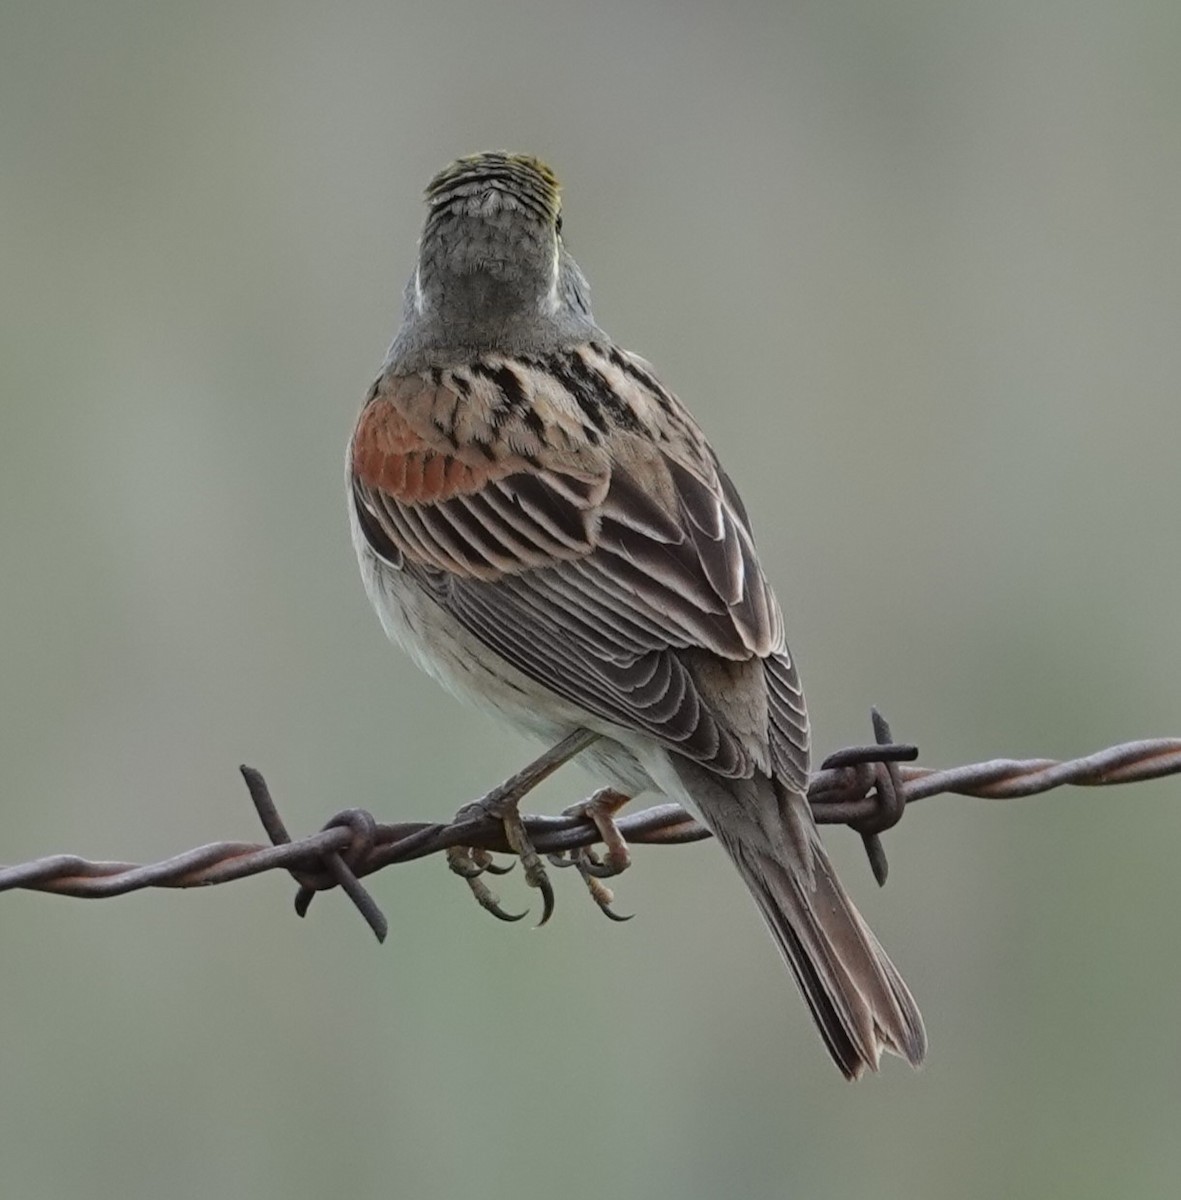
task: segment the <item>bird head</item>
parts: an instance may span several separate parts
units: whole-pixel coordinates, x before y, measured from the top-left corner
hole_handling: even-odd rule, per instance
[[[535,157],[490,151],[460,159],[438,174],[424,193],[428,211],[420,242],[417,266],[407,288],[403,327],[391,353],[400,346],[437,362],[449,354],[494,349],[515,352],[541,351],[584,340],[596,332],[590,312],[586,281],[562,242],[560,188],[553,171]]]

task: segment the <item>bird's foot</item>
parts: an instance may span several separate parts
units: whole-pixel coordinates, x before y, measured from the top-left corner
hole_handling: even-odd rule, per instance
[[[538,927],[547,923],[554,911],[554,892],[545,867],[527,834],[519,810],[520,796],[493,793],[461,809],[456,817],[457,822],[489,817],[501,822],[508,847],[521,861],[526,883],[541,892],[543,908]],[[511,869],[494,866],[489,852],[462,847],[455,847],[448,851],[448,863],[452,870],[464,877],[480,905],[503,920],[517,921],[527,914],[509,914],[500,908],[498,900],[480,877],[487,871],[500,875]]]
[[[481,848],[461,847],[451,847],[446,852],[446,858],[449,868],[464,879],[479,904],[499,919],[508,922],[520,921],[527,913],[510,913],[503,909],[497,896],[481,877],[486,873],[500,875],[507,874],[512,868],[512,863],[502,867],[495,863],[490,852]]]
[[[559,855],[550,856],[551,862],[562,867],[576,866],[583,879],[594,902],[609,919],[619,922],[630,920],[633,914],[621,915],[613,911],[614,893],[602,880],[621,874],[630,864],[630,853],[625,840],[614,819],[615,814],[630,800],[629,796],[609,788],[603,788],[589,798],[564,810],[563,815],[580,816],[593,822],[606,849],[602,854],[595,847],[586,847]]]
[[[519,808],[522,798],[547,777],[594,742],[599,735],[580,728],[482,798],[461,808],[455,819],[456,823],[493,819],[501,823],[509,850],[521,860],[526,883],[541,892],[543,908],[539,926],[548,922],[554,910],[554,893],[544,864],[526,832]],[[606,846],[606,857],[585,849],[569,861],[553,855],[550,859],[563,865],[577,865],[599,907],[614,920],[625,920],[609,909],[613,896],[600,879],[620,873],[629,863],[627,847],[612,816],[630,797],[605,788],[586,801],[565,811],[592,820]],[[527,914],[508,914],[482,877],[487,873],[502,874],[510,868],[497,867],[486,849],[459,846],[449,849],[446,856],[451,870],[463,877],[480,905],[502,920],[515,921]]]

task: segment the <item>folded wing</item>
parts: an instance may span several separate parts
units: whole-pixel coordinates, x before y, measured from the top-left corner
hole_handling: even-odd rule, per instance
[[[693,422],[666,392],[618,366],[621,352],[584,346],[559,363],[493,359],[475,366],[382,382],[362,415],[351,453],[353,501],[368,546],[389,568],[410,573],[440,606],[523,674],[608,721],[641,730],[725,777],[772,770],[796,787],[807,780],[807,723],[797,676],[784,646],[780,612],[759,565],[742,506]]]

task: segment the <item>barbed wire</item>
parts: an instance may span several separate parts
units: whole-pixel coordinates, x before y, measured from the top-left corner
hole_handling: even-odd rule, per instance
[[[211,843],[151,864],[89,860],[67,853],[0,868],[0,892],[21,889],[89,899],[112,897],[147,888],[188,888],[218,885],[273,870],[289,871],[299,885],[295,909],[303,916],[316,892],[341,886],[381,941],[387,935],[387,921],[359,879],[386,867],[463,847],[483,852],[480,869],[502,874],[506,868],[490,866],[489,853],[512,853],[502,819],[484,812],[506,797],[519,798],[596,739],[593,733],[579,731],[479,800],[464,807],[452,822],[379,823],[363,809],[348,809],[334,815],[318,833],[296,840],[290,838],[263,776],[251,767],[240,768],[250,796],[271,844],[230,841]],[[888,725],[876,710],[872,711],[876,744],[845,748],[828,757],[811,779],[807,797],[818,824],[846,824],[861,834],[875,878],[884,884],[888,867],[879,835],[898,822],[909,804],[941,793],[1006,801],[1038,794],[1064,785],[1103,786],[1143,781],[1181,773],[1181,737],[1131,741],[1070,761],[998,759],[947,769],[912,766],[918,748],[893,742]],[[713,835],[678,804],[664,803],[616,819],[617,828],[629,844],[684,845]],[[525,832],[539,855],[559,856],[583,850],[602,840],[599,829],[587,814],[574,813],[560,816],[521,815]]]

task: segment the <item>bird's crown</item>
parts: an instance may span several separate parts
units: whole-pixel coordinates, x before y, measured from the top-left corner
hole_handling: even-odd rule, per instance
[[[560,186],[554,172],[536,157],[494,150],[458,159],[434,177],[426,189],[425,198],[432,213],[467,209],[476,201],[491,194],[496,194],[528,211],[544,224],[556,223],[560,208]]]

